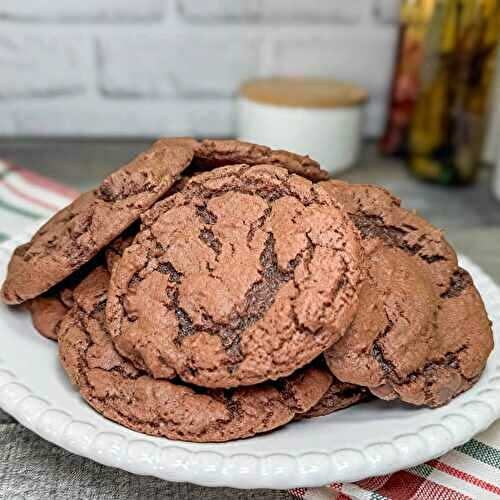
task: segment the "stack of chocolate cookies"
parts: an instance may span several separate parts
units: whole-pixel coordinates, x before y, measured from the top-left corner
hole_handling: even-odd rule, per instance
[[[129,428],[152,435],[198,442],[233,440],[269,431],[293,420],[324,415],[371,397],[437,407],[471,387],[481,374],[493,345],[491,326],[480,297],[469,274],[458,266],[455,254],[440,232],[414,213],[401,208],[399,200],[380,187],[333,181],[311,158],[241,142],[182,138],[158,140],[151,148],[106,178],[99,187],[82,195],[43,226],[29,242],[15,249],[2,290],[5,303],[27,305],[37,331],[59,342],[60,362],[84,399],[101,414]]]

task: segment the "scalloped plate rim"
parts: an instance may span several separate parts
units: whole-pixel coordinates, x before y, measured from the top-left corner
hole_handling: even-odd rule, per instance
[[[103,423],[91,438],[89,446],[75,447],[67,434],[70,425],[77,424],[95,427],[95,423],[87,422],[84,415],[73,415],[64,408],[55,406],[46,395],[36,395],[22,375],[14,372],[7,359],[0,358],[0,405],[23,425],[43,438],[71,452],[109,466],[117,467],[132,473],[153,476],[170,481],[189,482],[203,486],[282,489],[319,486],[333,482],[353,482],[370,476],[388,474],[401,469],[412,467],[441,455],[468,440],[491,425],[500,415],[500,349],[496,347],[488,362],[488,371],[492,372],[488,377],[482,376],[474,388],[458,398],[462,403],[434,421],[411,431],[394,435],[388,440],[374,440],[363,447],[345,447],[323,451],[315,449],[298,449],[293,453],[280,450],[263,455],[251,447],[254,438],[239,441],[250,450],[246,453],[228,453],[209,450],[214,445],[196,444],[151,437],[123,428],[99,415],[98,421]],[[470,270],[484,296],[484,288],[490,288],[485,301],[493,323],[496,343],[500,343],[500,289],[487,274],[465,257],[461,257],[464,266]],[[32,232],[25,231],[0,245],[0,268],[3,275],[10,253],[14,247],[29,238]],[[107,455],[96,447],[96,440],[103,435],[115,436],[125,447],[116,455]],[[409,438],[423,442],[427,448],[421,453],[403,457],[394,442]],[[41,427],[40,420],[47,412],[70,419],[59,432]],[[30,397],[34,400],[44,400],[49,405],[37,416],[30,416],[19,409],[19,405]],[[10,389],[24,387],[25,395],[11,407],[1,401],[10,384]],[[443,420],[456,417],[468,422],[457,435],[457,429],[445,424]],[[471,408],[482,404],[489,408],[489,415],[481,418]],[[362,413],[364,404],[351,409]],[[353,456],[360,457],[362,461],[354,465]],[[142,444],[144,450],[138,454],[136,448]],[[307,425],[315,425],[314,419],[306,421]],[[0,317],[5,316],[5,307],[0,312]],[[2,383],[2,374],[8,379]],[[429,434],[434,443],[429,444]],[[136,454],[130,452],[131,444]]]

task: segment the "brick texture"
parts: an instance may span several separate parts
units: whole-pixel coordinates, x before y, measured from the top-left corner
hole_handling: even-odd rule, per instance
[[[90,47],[86,40],[73,37],[58,37],[47,35],[35,35],[7,34],[0,35],[0,65],[1,69],[0,84],[0,98],[9,98],[29,96],[34,97],[75,94],[83,94],[86,89],[86,73]]]
[[[22,1],[18,0],[0,0],[0,19],[19,21],[40,22],[65,21],[70,22],[132,22],[157,21],[162,18],[165,0],[40,0]]]
[[[354,82],[367,88],[372,96],[379,96],[384,94],[389,84],[393,61],[392,47],[394,42],[395,32],[374,30],[361,37],[354,32],[337,33],[327,37],[277,41],[275,48],[274,67],[275,74],[290,75],[302,74],[320,76],[330,76],[340,79]]]
[[[199,0],[179,0],[178,4],[180,13],[189,21],[200,22],[237,21],[257,21],[261,16],[261,0],[204,0],[200,2]]]
[[[367,5],[367,0],[317,0],[301,1],[279,0],[248,0],[244,1],[226,0],[205,0],[201,2],[197,0],[179,0],[180,11],[189,21],[202,22],[230,21],[247,22],[265,21],[318,22],[333,22],[353,23],[358,21],[362,15],[363,5]]]
[[[304,1],[276,0],[263,0],[262,5],[262,14],[265,20],[287,21],[303,23],[304,22],[322,23],[333,22],[344,23],[349,24],[358,22],[361,18],[363,11],[363,4],[366,5],[366,0],[312,0]]]
[[[379,134],[384,122],[386,99],[391,78],[399,7],[398,0],[28,0],[0,0],[0,136],[130,136],[147,137],[165,134],[189,134],[213,136],[235,136],[235,98],[241,81],[258,76],[279,75],[322,75],[355,82],[367,88],[371,97],[366,109],[365,132],[370,135]]]
[[[97,65],[99,89],[105,96],[116,98],[170,97],[175,95],[176,91],[171,69],[175,64],[172,57],[173,51],[163,42],[147,37],[129,38],[125,36],[118,36],[114,37],[104,36],[99,39],[97,45]]]
[[[99,59],[99,81],[102,92],[111,97],[131,96],[144,97],[156,97],[178,95],[185,97],[211,96],[216,97],[229,97],[235,95],[241,81],[257,74],[259,63],[259,40],[254,38],[245,39],[240,36],[226,37],[217,36],[183,37],[173,37],[161,35],[136,38],[121,36],[101,38],[98,45]]]

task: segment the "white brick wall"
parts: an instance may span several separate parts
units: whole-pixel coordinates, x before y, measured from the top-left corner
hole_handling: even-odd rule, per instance
[[[0,19],[4,19],[16,21],[53,22],[151,22],[159,21],[163,13],[164,0],[23,0],[0,0]]]
[[[309,22],[332,23],[330,22],[355,23],[360,19],[364,4],[372,3],[367,0],[248,0],[179,0],[180,12],[190,21],[206,22],[227,21],[288,21],[304,23]]]
[[[141,97],[230,97],[236,95],[241,81],[253,76],[258,73],[261,40],[256,37],[244,37],[238,34],[226,35],[217,33],[199,34],[194,40],[192,36],[179,35],[175,36],[160,33],[155,35],[146,35],[136,38],[131,38],[126,34],[101,37],[98,41],[99,83],[101,91],[110,97],[134,96]]]
[[[189,134],[213,136],[225,136],[234,134],[235,114],[234,99],[241,81],[251,77],[284,74],[328,75],[357,82],[369,90],[371,99],[367,109],[366,132],[370,135],[377,135],[383,126],[386,99],[391,77],[399,0],[37,0],[0,0],[0,136],[155,136],[163,134]]]
[[[0,34],[0,98],[6,99],[20,97],[43,97],[47,98],[60,95],[81,94],[86,91],[86,64],[91,48],[87,40],[70,37],[56,37],[49,34],[30,34],[21,32],[14,35]]]

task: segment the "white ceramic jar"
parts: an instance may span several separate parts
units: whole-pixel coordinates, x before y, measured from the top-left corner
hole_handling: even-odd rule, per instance
[[[491,90],[489,102],[489,125],[483,152],[483,160],[488,163],[493,165],[492,184],[493,193],[497,200],[500,201],[500,42],[497,48],[495,67],[495,74]]]
[[[308,155],[320,163],[323,168],[334,174],[346,169],[356,161],[360,149],[363,105],[367,98],[366,92],[357,86],[329,79],[311,78],[271,78],[249,81],[241,87],[239,100],[238,127],[238,135],[241,140],[264,144],[276,149],[284,149],[301,154]]]
[[[493,193],[497,200],[500,202],[500,147],[497,153],[496,160],[496,162],[494,168],[492,180],[492,185]]]

